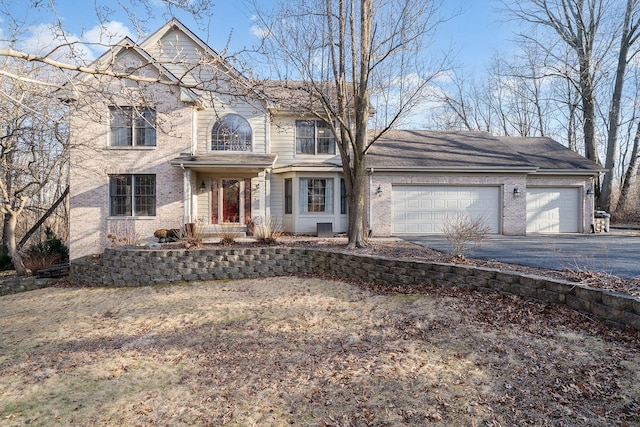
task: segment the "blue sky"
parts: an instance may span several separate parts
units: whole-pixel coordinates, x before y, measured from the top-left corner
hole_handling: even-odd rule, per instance
[[[461,9],[461,13],[442,25],[437,33],[432,48],[436,54],[451,50],[455,53],[456,64],[465,69],[466,73],[472,74],[483,70],[494,53],[499,49],[504,53],[513,37],[513,25],[502,21],[500,14],[496,10],[499,5],[499,0],[444,0],[442,14],[452,15]],[[181,20],[212,47],[216,49],[223,49],[229,40],[230,51],[234,52],[249,46],[258,39],[250,32],[254,23],[242,0],[214,0],[213,15],[209,25],[199,26],[190,16],[178,15]],[[68,33],[82,40],[91,40],[99,34],[94,28],[98,21],[95,14],[94,1],[86,0],[54,0],[58,15]],[[32,30],[26,45],[43,44],[51,41],[51,36],[47,34],[46,26],[55,22],[55,17],[49,12],[26,7],[27,1],[17,0],[11,11],[12,16],[27,24]],[[112,27],[119,36],[112,41],[117,41],[123,33],[136,39],[137,35],[133,33],[133,28],[119,3],[128,4],[127,0],[114,1],[98,0],[99,4],[109,5],[114,10]],[[162,15],[159,8],[154,20],[147,25],[151,31],[163,24],[169,18]],[[0,28],[6,34],[5,20]],[[272,0],[261,0],[262,5]],[[88,54],[95,56],[98,52]]]

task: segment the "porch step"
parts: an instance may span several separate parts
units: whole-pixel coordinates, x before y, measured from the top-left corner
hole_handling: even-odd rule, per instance
[[[220,240],[226,234],[231,235],[235,238],[247,238],[247,227],[244,225],[230,225],[222,224],[220,225],[208,225],[203,227],[201,231],[203,240],[206,243],[214,243]]]

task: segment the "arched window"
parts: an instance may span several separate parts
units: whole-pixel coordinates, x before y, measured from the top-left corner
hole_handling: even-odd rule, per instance
[[[217,121],[214,125],[211,132],[211,151],[251,151],[252,147],[252,131],[248,121],[239,115],[235,114],[228,114]]]

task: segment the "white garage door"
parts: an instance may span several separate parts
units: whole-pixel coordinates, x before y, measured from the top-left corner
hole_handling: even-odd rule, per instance
[[[529,188],[526,193],[527,211],[527,224],[526,228],[527,232],[536,233],[571,233],[580,232],[579,197],[580,193],[578,188]]]
[[[400,185],[393,186],[392,197],[392,234],[442,234],[447,216],[455,217],[460,214],[465,214],[473,218],[484,218],[488,225],[491,233],[499,233],[501,213],[500,206],[500,187],[453,186],[409,186]]]

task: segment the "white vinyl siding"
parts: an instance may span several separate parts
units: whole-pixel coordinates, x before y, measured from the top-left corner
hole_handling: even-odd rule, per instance
[[[496,186],[420,186],[394,185],[392,189],[392,234],[442,234],[448,217],[453,218],[459,215],[466,215],[473,219],[483,218],[489,227],[490,233],[496,234],[500,232],[501,215],[500,202],[500,187]]]
[[[527,209],[527,222],[526,229],[527,233],[573,233],[580,232],[580,189],[568,187],[563,188],[543,187],[538,188],[529,188],[526,193]]]

